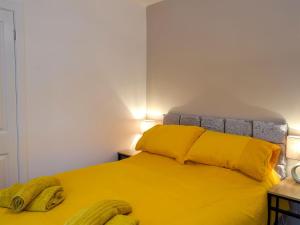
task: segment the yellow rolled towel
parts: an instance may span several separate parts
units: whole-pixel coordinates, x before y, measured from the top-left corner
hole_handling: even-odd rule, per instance
[[[48,211],[60,204],[64,199],[63,191],[63,187],[59,186],[55,186],[47,188],[34,199],[31,202],[26,208],[25,210],[27,211],[38,212],[43,212]],[[16,184],[0,191],[0,207],[9,208],[11,208],[11,204],[13,196],[24,186],[21,184]]]
[[[104,224],[107,225],[138,225],[139,223],[140,222],[136,219],[130,216],[122,215],[117,215],[115,216],[106,223]]]
[[[27,211],[38,212],[45,212],[50,210],[58,205],[64,201],[64,197],[63,193],[64,191],[62,186],[51,186],[53,187],[49,187],[44,190],[27,206],[25,210]]]
[[[15,184],[10,187],[0,190],[0,207],[6,208],[10,208],[13,196],[24,186],[21,184]]]
[[[25,184],[23,186],[17,193],[13,196],[11,204],[11,209],[16,212],[20,212],[25,209],[30,202],[34,199],[44,190],[49,187],[54,186],[59,186],[61,182],[57,179],[58,178],[45,176],[46,177],[41,177],[33,179]]]
[[[118,214],[128,214],[132,212],[132,208],[131,207],[128,203],[124,201],[112,200],[105,200],[97,203],[87,208],[81,210],[67,221],[64,225],[102,225]]]

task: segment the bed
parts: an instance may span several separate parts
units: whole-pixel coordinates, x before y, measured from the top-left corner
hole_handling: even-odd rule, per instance
[[[56,175],[61,181],[66,191],[66,200],[58,207],[46,213],[38,213],[24,212],[20,214],[15,214],[5,209],[0,209],[0,225],[37,225],[41,224],[48,225],[63,225],[66,220],[80,209],[100,200],[107,199],[121,199],[130,202],[133,208],[133,216],[139,219],[141,225],[159,225],[163,224],[174,225],[261,225],[266,224],[267,212],[267,203],[266,198],[267,190],[278,181],[278,176],[274,171],[264,182],[259,182],[238,172],[223,168],[193,163],[182,165],[174,160],[163,156],[143,152],[125,160],[85,168]],[[287,131],[287,125],[266,122],[237,120],[174,114],[167,114],[164,120],[164,124],[180,124],[205,126],[209,129],[231,132],[254,136],[280,144],[284,148]],[[284,170],[284,153],[278,163],[279,172]],[[286,175],[281,172],[281,176]]]

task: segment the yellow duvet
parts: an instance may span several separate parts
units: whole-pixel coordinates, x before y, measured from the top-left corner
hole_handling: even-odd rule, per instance
[[[86,207],[100,200],[109,199],[118,199],[128,201],[133,207],[133,216],[139,219],[141,225],[266,225],[267,205],[266,197],[267,191],[278,179],[274,173],[264,182],[259,182],[240,173],[222,168],[197,164],[182,165],[172,159],[144,152],[126,160],[94,166],[57,175],[65,189],[67,199],[60,205],[47,213],[27,212],[16,214],[6,209],[0,209],[0,225],[63,225],[65,221],[82,208]]]

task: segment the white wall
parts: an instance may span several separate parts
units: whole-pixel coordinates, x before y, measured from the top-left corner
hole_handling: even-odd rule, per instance
[[[292,133],[300,133],[300,90],[299,86],[300,82],[300,1],[294,0],[253,0],[249,1],[231,0],[224,1],[192,0],[167,0],[149,7],[147,11],[148,29],[148,67],[147,98],[149,110],[165,112],[170,110],[188,113],[202,114],[231,117],[283,120],[287,120],[291,128]]]
[[[27,112],[26,129],[28,166],[29,178],[49,174],[115,159],[116,155],[114,151],[128,148],[134,135],[138,132],[138,125],[133,115],[136,110],[145,109],[146,61],[146,12],[144,7],[131,0],[24,0],[25,59],[26,105]]]
[[[132,138],[138,131],[138,124],[134,117],[143,114],[145,108],[146,74],[146,13],[143,5],[150,1],[143,0],[44,0],[24,0],[25,65],[24,93],[26,97],[26,117],[22,123],[28,151],[28,169],[30,177],[67,170],[114,159],[115,151],[129,147]],[[284,1],[270,0],[241,3],[237,0],[228,1],[224,4],[216,1],[180,0],[168,0],[148,7],[148,109],[150,115],[175,110],[188,113],[199,113],[213,115],[255,118],[287,119],[294,130],[300,128],[298,99],[300,95],[298,86],[300,69],[296,59],[299,55],[299,15],[297,14],[298,2],[292,0]]]

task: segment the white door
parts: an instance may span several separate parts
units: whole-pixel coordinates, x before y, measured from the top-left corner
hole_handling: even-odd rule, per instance
[[[16,93],[15,70],[15,52],[14,47],[15,41],[13,12],[4,9],[0,9],[0,189],[18,181],[18,162],[17,153],[18,149],[17,140],[17,127],[16,104]]]

